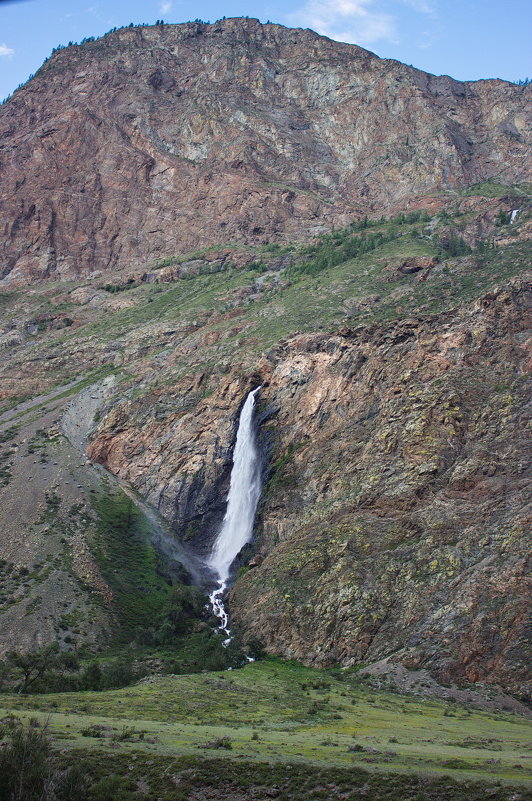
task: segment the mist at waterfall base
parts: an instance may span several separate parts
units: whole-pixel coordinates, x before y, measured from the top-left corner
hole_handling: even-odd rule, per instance
[[[226,513],[207,565],[217,577],[217,586],[209,596],[214,613],[220,621],[219,630],[227,634],[226,645],[230,640],[230,632],[228,626],[228,615],[225,609],[223,597],[229,582],[231,566],[240,551],[252,538],[254,518],[261,491],[261,472],[255,434],[254,419],[255,396],[260,391],[260,386],[248,394],[240,415],[233,460]]]

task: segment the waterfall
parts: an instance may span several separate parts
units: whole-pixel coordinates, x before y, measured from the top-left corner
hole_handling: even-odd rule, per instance
[[[253,422],[253,414],[258,388],[248,394],[240,415],[232,466],[226,513],[219,533],[214,544],[213,550],[207,564],[217,576],[217,587],[209,596],[214,612],[221,622],[220,629],[229,635],[228,616],[223,603],[223,596],[228,584],[231,566],[243,546],[251,540],[255,513],[261,490],[260,469]]]
[[[510,220],[510,224],[513,224],[520,210],[519,209],[515,209],[511,211]]]

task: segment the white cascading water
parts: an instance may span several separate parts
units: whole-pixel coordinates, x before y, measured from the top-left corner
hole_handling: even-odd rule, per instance
[[[511,211],[510,220],[510,224],[513,224],[520,210],[519,209],[515,209]]]
[[[228,617],[223,601],[223,596],[228,584],[231,566],[240,551],[252,538],[254,518],[261,490],[260,467],[253,422],[253,415],[256,395],[260,387],[249,393],[240,415],[233,460],[226,514],[207,564],[218,577],[218,585],[209,597],[214,613],[220,620],[219,630],[227,634],[226,645],[230,640],[230,632],[228,626]]]

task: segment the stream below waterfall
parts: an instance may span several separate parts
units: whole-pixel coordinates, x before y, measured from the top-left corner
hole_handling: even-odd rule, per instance
[[[261,388],[259,387],[249,393],[243,406],[240,415],[234,451],[227,507],[220,531],[215,541],[211,555],[206,564],[217,577],[217,586],[208,596],[214,612],[220,623],[218,630],[228,635],[225,644],[231,640],[228,617],[224,602],[224,596],[228,586],[232,564],[240,551],[252,538],[254,518],[261,491],[261,471],[254,424],[255,397]]]

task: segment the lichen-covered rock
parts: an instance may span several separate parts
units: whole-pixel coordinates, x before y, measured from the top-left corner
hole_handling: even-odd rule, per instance
[[[275,423],[278,455],[264,500],[257,546],[263,559],[236,582],[230,599],[234,618],[264,641],[269,650],[317,664],[370,662],[391,655],[409,667],[428,668],[441,681],[497,682],[516,692],[524,692],[527,673],[525,613],[526,601],[527,529],[530,525],[524,409],[526,394],[528,304],[524,285],[460,313],[434,319],[412,319],[393,326],[346,332],[341,336],[311,335],[294,339],[278,354],[264,395],[280,409]]]
[[[234,430],[240,406],[251,385],[263,383],[259,412],[261,440],[275,443],[256,530],[255,557],[235,582],[229,602],[234,621],[243,630],[261,639],[269,651],[317,665],[366,663],[390,656],[411,668],[428,668],[440,681],[488,681],[523,695],[526,675],[525,584],[527,514],[526,447],[523,416],[529,343],[527,332],[530,302],[526,280],[516,282],[459,311],[326,333],[296,335],[269,351],[243,379],[236,365],[209,397],[200,397],[201,380],[182,389],[182,409],[158,423],[153,414],[156,398],[118,403],[99,430],[89,449],[90,456],[133,484],[173,523],[176,534],[203,553],[215,534],[215,521],[223,512]]]

